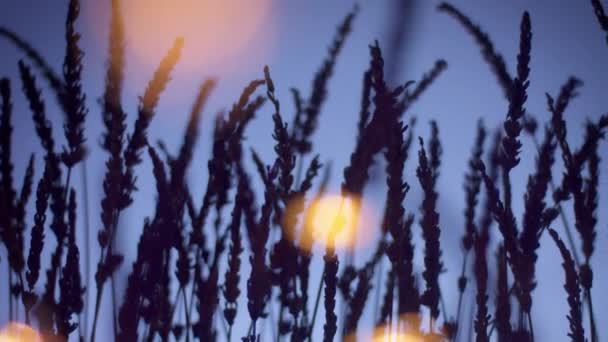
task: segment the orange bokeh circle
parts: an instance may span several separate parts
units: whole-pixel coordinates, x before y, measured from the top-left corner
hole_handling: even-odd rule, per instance
[[[127,70],[136,67],[143,67],[148,70],[154,70],[178,37],[184,37],[184,45],[178,67],[182,72],[195,73],[198,77],[200,72],[218,71],[223,74],[239,67],[237,61],[254,56],[265,56],[271,45],[274,30],[270,10],[272,0],[128,0],[119,2],[124,24],[124,33],[126,41],[126,54],[136,65],[127,65]],[[87,8],[87,23],[99,42],[106,42],[108,31],[98,29],[110,25],[109,17],[105,22],[96,12],[106,8],[97,3],[88,3]]]
[[[41,335],[29,326],[21,323],[16,322],[12,322],[0,330],[0,342],[42,342],[43,340]]]
[[[337,249],[348,250],[363,248],[371,241],[372,234],[368,228],[372,214],[369,205],[365,206],[361,198],[356,196],[342,196],[338,194],[326,194],[307,203],[304,213],[301,227],[295,231],[288,231],[287,234],[296,245],[303,250],[311,251],[315,244],[325,247],[330,244]],[[301,198],[295,198],[287,207],[285,212],[286,216],[292,215],[292,210],[300,210],[304,206]]]
[[[181,63],[188,69],[196,69],[202,66],[219,66],[222,61],[246,50],[267,21],[269,6],[269,0],[244,1],[240,0],[130,0],[124,2],[125,31],[130,50],[141,62],[156,64],[164,54],[176,37],[184,37],[185,42]]]

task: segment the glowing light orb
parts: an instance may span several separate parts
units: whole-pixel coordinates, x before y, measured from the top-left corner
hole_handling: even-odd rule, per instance
[[[29,326],[20,323],[12,322],[0,330],[0,342],[43,342],[42,336]]]
[[[265,48],[263,39],[253,39],[258,37],[268,38],[267,27],[269,7],[269,0],[244,1],[240,0],[131,0],[123,2],[123,13],[128,54],[134,54],[138,61],[145,63],[149,67],[155,68],[177,37],[183,37],[185,41],[182,57],[178,65],[190,71],[199,71],[203,66],[205,71],[221,69],[226,59],[245,58]]]
[[[378,334],[373,337],[373,342],[426,342],[424,338],[418,335],[402,333],[388,333],[384,334]]]
[[[315,242],[324,247],[330,244],[337,249],[351,249],[361,247],[368,242],[371,235],[369,229],[363,229],[370,216],[368,210],[363,210],[363,204],[361,199],[352,196],[344,197],[334,194],[324,196],[314,200],[309,204],[304,213],[304,220],[302,230],[297,234],[293,232],[288,232],[299,247],[305,250],[311,250]],[[293,207],[303,207],[302,199],[295,199],[292,204],[287,207],[286,214],[289,215]]]
[[[436,332],[430,333],[425,333],[420,330],[422,320],[422,316],[417,314],[405,314],[401,316],[393,319],[392,325],[387,324],[377,327],[369,334],[364,338],[373,342],[438,342],[446,340],[444,334]],[[357,342],[357,337],[356,333],[345,337],[344,342]],[[365,334],[361,334],[360,339]]]

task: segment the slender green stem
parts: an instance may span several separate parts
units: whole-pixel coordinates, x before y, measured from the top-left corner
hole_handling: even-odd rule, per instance
[[[189,314],[192,314],[192,311],[194,304],[195,293],[197,284],[197,280],[195,279],[193,282],[190,298],[188,306],[188,310]],[[195,265],[195,267],[199,267],[201,266]]]
[[[82,165],[81,169],[82,173],[81,177],[82,179],[84,211],[85,222],[84,243],[85,249],[84,253],[85,257],[85,281],[87,285],[89,283],[90,275],[90,221],[89,202],[88,181],[86,163],[86,158],[82,161]],[[89,303],[89,295],[90,291],[87,291],[85,295],[86,297],[86,306],[84,310],[84,336],[88,336],[88,314],[90,306]]]
[[[297,159],[297,167],[296,176],[294,184],[295,186],[299,186],[300,185],[301,177],[303,170],[303,155],[299,155],[301,156]]]
[[[381,287],[380,284],[382,284],[383,263],[383,259],[381,258],[378,265],[377,266],[379,269],[376,276],[377,277],[376,282],[377,286],[376,287],[374,303],[374,317],[373,315],[374,320],[377,320],[379,307]]]
[[[195,259],[195,279],[193,280],[192,291],[191,289],[190,299],[188,307],[188,311],[189,315],[192,315],[192,311],[194,304],[194,300],[196,292],[195,293],[198,282],[198,279],[196,279],[196,273],[201,267],[200,259],[201,257],[201,250],[200,246],[197,246],[196,254]],[[190,327],[186,327],[187,329]]]
[[[447,312],[444,297],[443,297],[441,289],[439,289],[439,293],[440,297],[439,298],[441,308],[441,312],[444,321],[447,321]]]
[[[276,326],[273,324],[271,323],[275,321],[274,312],[273,308],[271,304],[269,304],[269,316],[271,324],[270,323],[272,335],[272,340],[277,340],[278,336],[279,336],[280,332],[276,331],[279,329],[277,329],[278,325]],[[271,298],[273,294],[271,291]]]
[[[465,291],[460,291],[459,294],[457,307],[456,318],[456,332],[455,332],[453,341],[456,341],[459,334],[460,326],[460,317],[464,292]],[[465,251],[463,261],[461,269],[461,278],[465,276],[467,261],[469,251]],[[445,313],[444,316],[445,318]]]
[[[112,320],[113,332],[116,340],[118,337],[117,324],[117,320],[116,299],[116,293],[114,275],[112,275],[110,281],[111,279],[111,289],[112,309]]]
[[[225,317],[222,315],[214,315],[215,319],[220,320],[222,326],[225,334],[227,337],[229,333],[229,329],[226,323]]]
[[[493,320],[490,322],[491,326],[490,324],[490,329],[488,333],[488,338],[491,338],[492,335],[495,327],[495,319],[491,319]]]
[[[103,289],[105,284],[105,280],[103,280],[97,284],[97,290],[95,306],[94,312],[93,325],[91,331],[91,336],[90,341],[93,342],[95,341],[96,330],[99,314],[101,301],[103,293]],[[105,263],[105,259],[111,254],[112,241],[113,241],[117,225],[119,212],[115,212],[114,215],[110,235],[110,241],[108,247],[100,251],[100,264]]]
[[[21,273],[17,273],[20,289],[20,293],[22,298],[23,297],[23,293],[25,289],[24,284],[23,278],[23,274]],[[19,306],[17,306],[16,309],[16,318],[19,319]],[[26,311],[25,315],[27,316],[28,314]],[[25,307],[24,310],[25,312]]]
[[[248,330],[248,336],[251,336],[253,331],[253,326],[255,325],[255,321],[253,319],[250,323]]]
[[[152,328],[151,329],[151,324],[148,324],[146,330],[145,336],[142,336],[142,342],[144,341],[148,341],[151,339],[147,338],[150,336]]]
[[[171,317],[171,321],[173,321],[176,312],[179,307],[180,300],[179,302],[181,292],[184,291],[182,286],[180,286],[175,296],[171,310],[171,313],[169,317]]]
[[[182,293],[182,297],[184,306],[184,310],[186,322],[186,326],[189,327],[190,325],[190,316],[188,310],[188,305],[186,293],[185,289],[181,291]],[[189,329],[186,329],[186,342],[189,342]],[[227,336],[229,336],[228,341],[230,341],[230,335]]]
[[[276,334],[276,339],[275,337],[276,342],[280,342],[281,332],[280,327],[282,320],[284,309],[284,304],[282,303],[280,303],[280,307],[279,312],[277,323],[277,327],[279,327],[278,332],[278,334]]]
[[[13,298],[11,288],[13,280],[12,279],[12,271],[9,263],[7,263],[8,271],[8,276],[9,280],[7,290],[8,288],[9,306],[9,321],[13,321]]]
[[[468,327],[468,332],[466,341],[473,341],[474,326],[475,316],[475,303],[474,296],[471,296],[469,302],[470,312],[468,322],[469,322]]]
[[[153,338],[157,330],[156,329],[152,329],[152,324],[149,324],[148,327],[146,334],[146,336],[145,340],[147,341],[151,341],[155,340]]]
[[[326,270],[325,267],[324,267],[319,283],[318,287],[315,301],[315,305],[313,311],[312,319],[310,324],[309,333],[309,340],[312,341],[312,335],[316,318],[317,313],[319,306],[322,288],[323,288],[323,281],[325,274]]]
[[[99,283],[98,286],[95,303],[94,314],[93,322],[92,324],[90,340],[91,342],[95,342],[96,334],[96,329],[98,318],[100,307],[104,283],[103,285],[103,281],[100,285]]]
[[[563,209],[560,202],[555,203],[564,228],[570,249],[572,255],[576,266],[579,267],[580,263],[578,255],[572,234],[572,230],[568,220],[567,219]],[[536,138],[533,134],[532,139],[534,144],[537,151],[540,152],[540,146]],[[552,192],[555,192],[556,186],[552,178],[551,177],[549,184]]]
[[[533,342],[535,341],[534,335],[533,322],[532,324],[531,312],[528,312],[527,315],[529,328],[530,332],[531,340]]]
[[[253,321],[251,326],[250,329],[250,336],[252,336],[254,341],[256,340],[256,321]]]
[[[390,307],[388,319],[388,323],[386,329],[388,333],[389,339],[393,332],[393,326],[394,300],[394,296],[395,290],[394,286],[389,289],[388,290],[392,291],[392,295],[390,296],[392,299],[390,303]],[[398,319],[397,324],[397,328],[398,330],[399,321]],[[389,277],[391,276],[389,272]]]
[[[200,270],[202,266],[201,262],[202,254],[202,250],[201,246],[197,245],[195,254],[195,277],[192,288],[190,296],[190,301],[188,310],[190,315],[192,314],[192,310],[194,305],[194,300],[196,292],[197,285],[198,283],[196,277],[196,271]],[[198,219],[202,220],[201,225],[201,229],[204,229],[205,224],[206,216]],[[219,257],[217,255],[217,250],[214,250],[214,260]],[[224,233],[227,234],[228,232]]]
[[[78,330],[79,338],[80,338],[84,339],[82,338],[86,335],[83,334],[83,323],[81,314],[79,314],[78,317]]]
[[[579,266],[580,262],[572,234],[572,230],[570,226],[569,221],[567,220],[562,207],[560,203],[556,204],[566,235],[571,253],[575,262],[575,265]],[[553,192],[555,190],[555,186],[552,179],[550,183]]]
[[[589,288],[587,289],[586,290],[586,297],[587,299],[590,323],[591,333],[591,341],[593,342],[597,342],[598,340],[598,336],[595,321],[591,295],[591,289]]]
[[[488,334],[488,338],[490,338],[491,337],[494,330],[496,324],[496,320],[494,319],[489,323],[491,324],[489,333]],[[512,296],[511,295],[514,290],[515,286],[515,284],[511,284],[513,285],[509,288],[508,295],[508,296]],[[503,305],[505,305],[504,302]]]
[[[71,174],[72,168],[68,166],[68,170],[66,180],[66,185],[65,185],[63,197],[65,203],[67,200],[67,196],[69,191],[69,187],[71,179]]]
[[[506,169],[503,173],[503,177],[502,178],[503,182],[504,198],[504,204],[505,212],[510,212],[511,210],[511,204],[512,198],[511,187],[510,174]]]

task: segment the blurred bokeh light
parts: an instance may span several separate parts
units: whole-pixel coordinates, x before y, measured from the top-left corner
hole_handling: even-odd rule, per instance
[[[376,327],[368,336],[362,333],[350,335],[345,338],[345,342],[355,342],[359,340],[369,340],[373,342],[434,342],[445,341],[445,336],[439,332],[428,333],[420,332],[419,328],[425,328],[422,324],[429,321],[427,316],[424,320],[420,314],[405,314],[395,318],[392,322]]]
[[[229,71],[224,68],[223,61],[230,59],[249,51],[262,51],[267,48],[265,41],[254,41],[268,21],[269,0],[250,1],[228,0],[217,1],[213,0],[131,0],[123,2],[123,16],[130,19],[125,21],[125,31],[129,52],[134,54],[135,58],[148,66],[155,67],[159,61],[159,56],[163,56],[176,37],[183,37],[185,41],[183,55],[180,61],[181,67],[191,71],[207,68],[219,69],[223,72]]]
[[[12,322],[0,330],[0,342],[43,342],[42,337],[33,329],[27,325],[14,322]]]
[[[288,232],[289,237],[297,241],[298,247],[309,251],[317,244],[324,247],[331,243],[337,250],[350,250],[365,247],[371,239],[373,232],[365,228],[369,222],[373,209],[363,203],[360,197],[352,196],[344,196],[337,194],[327,194],[312,200],[305,210],[303,225],[299,234],[292,232]],[[289,213],[291,206],[301,205],[301,199],[295,199],[287,209]]]

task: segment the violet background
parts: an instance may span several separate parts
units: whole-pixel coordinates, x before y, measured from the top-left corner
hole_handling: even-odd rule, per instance
[[[395,84],[419,79],[439,57],[448,61],[448,68],[405,116],[418,116],[416,135],[429,136],[428,120],[437,119],[444,153],[438,187],[443,261],[447,272],[440,277],[449,317],[456,315],[457,280],[462,260],[460,239],[463,229],[464,194],[462,184],[467,161],[473,144],[477,119],[482,116],[488,130],[497,127],[504,118],[508,104],[473,40],[453,18],[435,11],[438,1],[411,1],[411,14],[401,19],[407,31],[397,60],[386,60],[396,68],[389,78]],[[269,64],[286,120],[291,121],[293,109],[289,87],[298,87],[304,95],[309,93],[312,77],[325,55],[338,23],[353,6],[353,1],[286,1],[272,0],[264,28],[256,33],[254,45],[262,49],[225,59],[228,72],[205,66],[195,71],[178,66],[161,100],[149,133],[152,142],[162,139],[173,152],[177,150],[198,85],[207,76],[219,77],[219,84],[205,109],[201,136],[189,174],[189,183],[198,204],[207,180],[206,162],[210,152],[210,131],[213,115],[220,109],[230,107],[247,81],[263,76],[262,67]],[[566,114],[571,145],[577,147],[582,139],[585,118],[594,120],[607,111],[606,92],[608,88],[608,47],[588,1],[474,1],[454,0],[453,4],[467,14],[489,34],[511,71],[515,69],[521,15],[526,8],[531,13],[533,34],[530,85],[526,107],[542,124],[549,118],[544,93],[556,94],[569,75],[575,75],[585,82],[579,97],[572,102]],[[369,62],[368,45],[378,38],[386,57],[390,48],[390,33],[399,1],[368,1],[360,1],[361,10],[338,61],[314,140],[314,150],[333,165],[331,188],[337,190],[355,141],[362,75]],[[84,0],[78,27],[83,36],[81,46],[85,52],[83,79],[89,108],[86,132],[91,153],[87,161],[91,226],[91,275],[90,290],[94,290],[93,274],[98,251],[95,235],[100,226],[99,212],[106,155],[98,147],[102,128],[97,99],[102,94],[109,19],[109,1]],[[4,0],[0,13],[0,24],[17,32],[38,48],[56,69],[60,70],[64,52],[63,25],[67,1]],[[563,341],[567,339],[567,307],[560,256],[548,236],[543,235],[537,266],[538,285],[534,293],[533,317],[538,340]],[[25,56],[5,40],[0,40],[0,74],[13,80],[14,124],[13,148],[16,181],[20,183],[29,154],[36,151],[36,182],[41,173],[42,155],[18,76],[17,60]],[[144,157],[145,162],[137,169],[139,191],[134,195],[134,204],[121,215],[119,244],[127,259],[117,275],[120,290],[130,270],[144,217],[152,214],[155,192],[150,162]],[[595,254],[592,263],[595,273],[593,293],[600,339],[607,339],[608,301],[608,274],[601,265],[608,255],[607,162],[601,164],[599,220]],[[137,98],[142,92],[154,68],[141,63],[130,54],[127,40],[126,84],[122,102],[129,113],[129,131],[134,119]],[[247,131],[246,145],[254,146],[268,164],[273,160],[271,107],[267,104]],[[515,217],[520,218],[527,175],[534,169],[535,151],[529,137],[524,135],[522,159],[513,176]],[[417,214],[420,201],[419,185],[415,175],[417,143],[406,165],[406,178],[412,188],[406,199],[406,210]],[[366,189],[365,196],[374,209],[381,213],[384,200],[384,182],[381,157],[376,178]],[[43,91],[57,141],[63,142],[61,116],[49,91]],[[242,299],[233,336],[244,336],[250,320]],[[112,330],[108,301],[102,308],[99,338]],[[311,294],[315,290],[321,271],[321,251],[317,250],[311,277]],[[420,231],[417,224],[414,229],[418,270],[422,269]],[[373,329],[372,310],[367,309],[360,324],[361,331]],[[1,248],[0,279],[6,279],[6,251]],[[6,307],[6,280],[0,282],[0,308]],[[249,274],[249,263],[243,258],[242,279],[243,291]],[[474,284],[470,282],[464,303],[473,302]],[[322,334],[323,305],[314,335]],[[47,233],[45,251],[55,244],[53,235]],[[7,323],[7,310],[0,310],[0,327]],[[553,177],[560,177],[561,162],[559,156]],[[358,253],[357,262],[363,263],[368,249]],[[83,234],[79,234],[82,259],[85,253]],[[601,158],[607,159],[606,142],[600,148]],[[557,219],[553,226],[562,234],[563,228]],[[493,258],[489,255],[491,281],[493,277]],[[469,317],[470,306],[465,304],[463,317]],[[80,171],[72,184],[81,185]],[[171,41],[159,41],[160,46],[170,47]],[[28,230],[31,225],[33,206],[29,211]],[[570,205],[565,205],[572,222]],[[223,338],[223,330],[218,328],[219,336]],[[25,243],[29,247],[29,231]],[[369,299],[373,304],[373,289]]]

